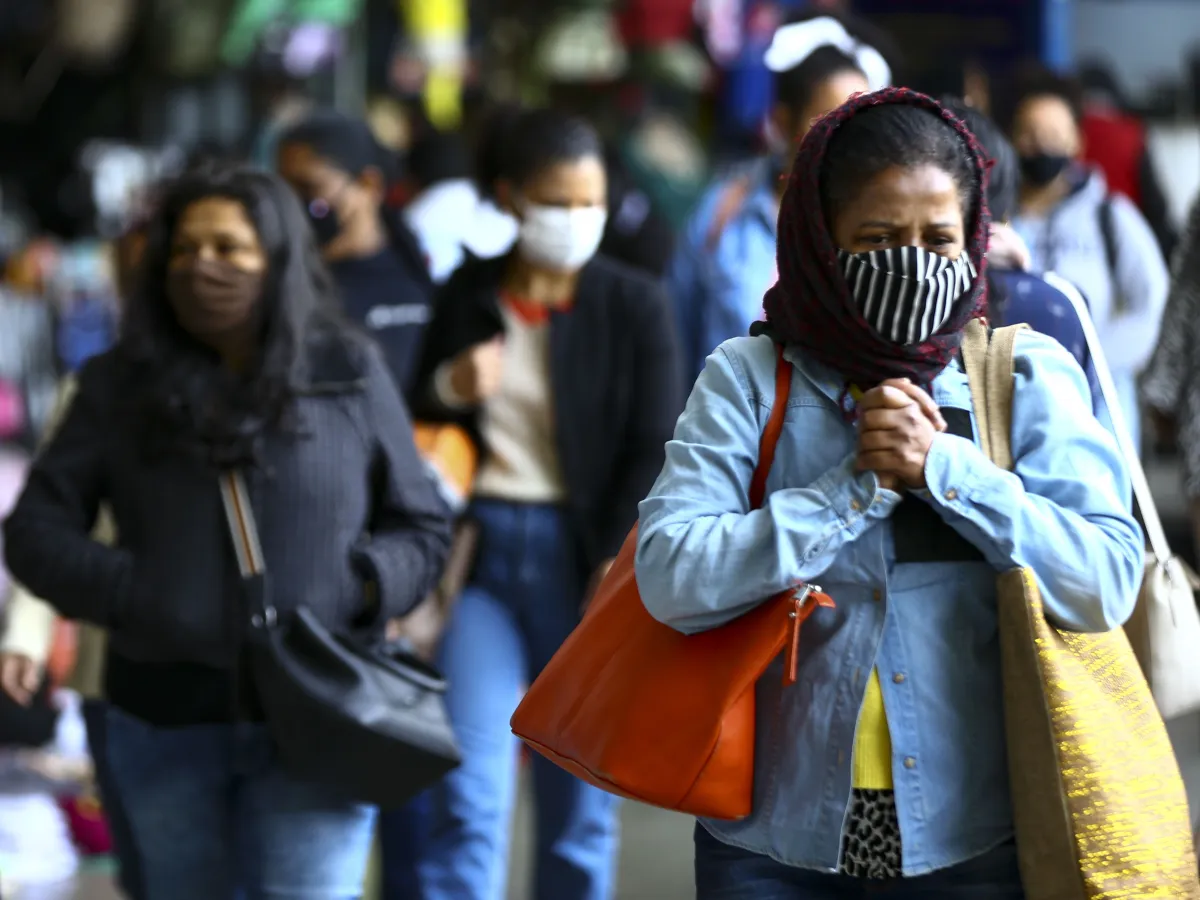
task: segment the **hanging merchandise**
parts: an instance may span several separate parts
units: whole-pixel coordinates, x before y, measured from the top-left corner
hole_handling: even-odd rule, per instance
[[[704,35],[706,48],[710,56],[718,66],[725,67],[735,62],[741,52],[745,37],[743,26],[743,0],[696,0],[694,11],[695,18]]]
[[[203,77],[213,73],[220,65],[220,48],[234,0],[153,0],[151,26],[151,38],[148,42],[160,71],[169,77],[184,79]]]
[[[94,66],[103,65],[112,61],[125,49],[131,37],[136,20],[137,0],[58,0],[57,11],[56,35],[59,48],[73,63]]]
[[[104,238],[114,238],[124,234],[141,213],[146,195],[156,183],[181,171],[186,160],[178,148],[148,149],[104,141],[92,141],[85,145],[80,156],[80,166],[91,194],[91,200],[95,213],[95,221],[89,224]]]
[[[537,66],[541,75],[551,82],[570,83],[615,81],[627,71],[628,55],[621,41],[611,14],[606,9],[582,9],[562,13],[546,29],[536,51]]]
[[[467,42],[469,29],[467,0],[398,0],[398,14],[406,36],[399,57],[410,59],[423,74],[422,99],[426,114],[432,124],[440,130],[453,130],[459,127],[462,115],[462,92],[468,64]]]
[[[220,45],[220,57],[227,65],[240,66],[249,61],[255,50],[271,29],[282,24],[294,29],[304,26],[290,57],[294,66],[301,64],[310,56],[314,37],[324,50],[335,44],[333,33],[351,25],[362,11],[364,0],[236,0],[226,32]],[[284,52],[286,65],[287,50],[285,46]]]
[[[65,247],[52,283],[51,295],[56,309],[56,347],[59,361],[66,372],[77,372],[88,359],[109,349],[116,337],[118,314],[118,303],[111,248],[99,242],[84,241]]]
[[[691,129],[676,117],[664,112],[648,115],[628,136],[619,150],[632,178],[675,227],[682,227],[705,187],[709,173],[705,152]]]
[[[689,40],[694,23],[693,14],[694,0],[623,0],[616,15],[621,37],[627,47],[648,46],[658,46]]]

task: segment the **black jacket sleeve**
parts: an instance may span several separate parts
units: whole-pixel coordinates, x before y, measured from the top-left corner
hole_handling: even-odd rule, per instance
[[[372,346],[368,353],[366,381],[368,428],[376,443],[375,468],[372,477],[375,493],[369,540],[360,548],[361,561],[378,587],[379,613],[385,620],[403,615],[415,607],[433,587],[439,577],[449,551],[452,534],[451,511],[436,489],[433,479],[416,449],[410,417],[378,350]]]
[[[494,260],[468,260],[438,291],[430,324],[427,328],[414,385],[409,395],[410,408],[418,421],[446,422],[461,425],[478,440],[474,430],[476,410],[451,410],[439,402],[435,394],[434,381],[438,369],[469,348],[492,338],[503,331],[503,324],[494,297],[506,261],[502,258]]]
[[[603,559],[614,558],[638,517],[638,506],[649,492],[662,468],[665,456],[665,445],[672,437],[676,421],[682,410],[684,400],[678,344],[667,299],[661,289],[647,281],[645,290],[638,293],[628,308],[629,326],[635,335],[634,370],[633,375],[634,407],[621,439],[621,449],[616,468],[617,476],[607,503],[599,518],[597,532],[599,549]]]
[[[108,408],[106,397],[112,389],[108,360],[102,357],[92,362],[80,373],[78,391],[58,430],[35,461],[23,493],[4,526],[5,561],[9,571],[35,595],[44,599],[66,617],[110,627],[117,622],[133,588],[133,559],[128,552],[99,543],[90,536],[101,502],[107,499],[106,455]]]

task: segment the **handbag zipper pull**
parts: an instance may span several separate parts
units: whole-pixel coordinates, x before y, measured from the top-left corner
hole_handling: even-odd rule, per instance
[[[821,587],[814,585],[803,585],[794,591],[792,599],[792,608],[789,613],[790,629],[785,647],[784,686],[791,686],[797,679],[799,639],[801,626],[817,607],[832,608],[836,605],[831,598],[822,592]]]

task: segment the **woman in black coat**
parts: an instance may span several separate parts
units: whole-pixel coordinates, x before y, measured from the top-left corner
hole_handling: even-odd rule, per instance
[[[449,514],[416,453],[408,413],[379,350],[328,312],[333,290],[300,205],[282,180],[260,171],[235,169],[195,172],[167,191],[149,234],[139,289],[130,297],[117,346],[87,363],[64,421],[34,465],[26,489],[4,528],[6,562],[14,576],[67,617],[99,624],[110,633],[106,670],[108,767],[140,857],[143,897],[182,900],[251,896],[342,898],[359,894],[372,836],[374,812],[334,788],[295,776],[281,766],[247,653],[255,634],[303,606],[331,632],[369,639],[382,635],[385,621],[409,611],[435,583],[449,546]],[[266,617],[247,610],[219,486],[220,474],[233,469],[244,473],[270,579]],[[115,546],[100,545],[89,536],[101,503],[111,507],[119,537]]]
[[[523,688],[534,678],[576,624],[589,595],[637,519],[637,506],[656,479],[683,397],[668,305],[652,279],[595,254],[606,225],[606,182],[601,143],[589,124],[551,111],[524,113],[505,150],[497,200],[520,221],[517,247],[507,258],[467,262],[444,287],[436,306],[413,397],[420,418],[462,423],[475,438],[483,454],[470,513],[482,528],[473,578],[454,609],[439,656],[451,686],[446,701],[465,755],[463,766],[433,789],[433,821],[418,870],[423,900],[493,900],[501,891],[507,860],[506,838],[514,791],[516,747],[508,722]],[[538,820],[537,894],[566,900],[599,900],[610,895],[616,839],[614,800],[541,759],[533,760]]]

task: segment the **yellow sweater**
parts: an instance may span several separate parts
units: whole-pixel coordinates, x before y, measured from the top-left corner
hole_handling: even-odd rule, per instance
[[[857,789],[876,790],[892,790],[894,786],[892,770],[892,746],[880,682],[877,669],[873,668],[866,689],[857,726],[852,763],[852,786]],[[856,387],[851,385],[850,393],[855,401],[861,400],[862,392]]]
[[[872,790],[893,790],[892,759],[892,743],[877,669],[872,669],[858,720],[853,757],[852,784],[854,788]]]

